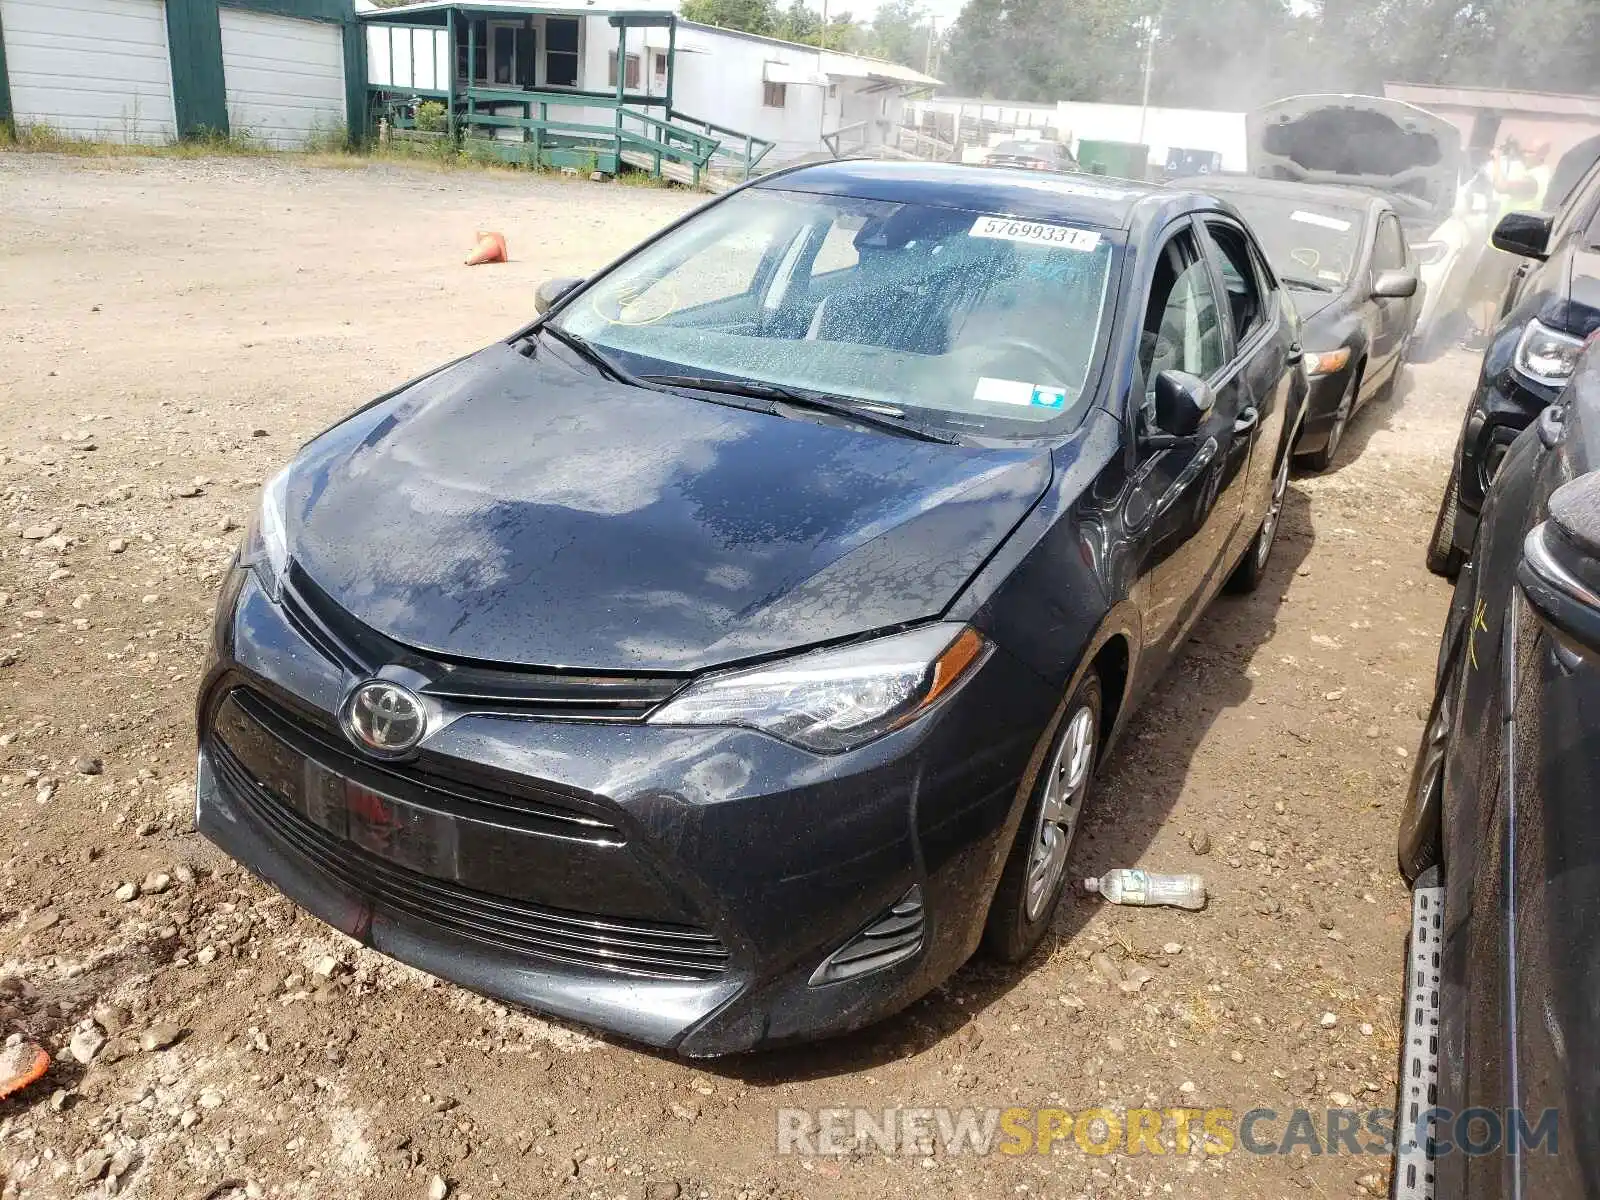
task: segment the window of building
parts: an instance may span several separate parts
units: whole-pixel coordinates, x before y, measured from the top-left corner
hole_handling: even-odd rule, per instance
[[[628,54],[626,62],[626,75],[625,90],[636,91],[640,88],[641,70],[640,57],[635,54]],[[610,51],[608,58],[608,87],[616,88],[618,75],[617,62],[617,51]]]
[[[763,82],[763,103],[764,107],[781,108],[786,107],[786,83]]]
[[[510,86],[515,82],[517,29],[513,26],[502,24],[492,25],[493,51],[493,82],[497,85]]]
[[[579,19],[551,17],[546,19],[545,32],[546,47],[545,62],[545,85],[553,87],[577,87],[579,64]]]
[[[664,92],[667,81],[667,55],[661,51],[654,51],[652,55],[652,68],[653,90],[657,92]]]

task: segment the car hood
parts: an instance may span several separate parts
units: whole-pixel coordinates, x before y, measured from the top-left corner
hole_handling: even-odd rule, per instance
[[[1279,100],[1247,114],[1247,160],[1250,173],[1261,178],[1362,187],[1405,198],[1440,220],[1455,208],[1462,157],[1460,133],[1455,126],[1418,106],[1382,97],[1356,95],[1306,95]]]
[[[1344,301],[1344,294],[1317,291],[1295,287],[1285,289],[1302,321],[1309,321]]]
[[[435,654],[496,663],[627,671],[689,671],[937,616],[1042,494],[1052,471],[1048,450],[958,447],[738,409],[684,396],[617,385],[548,355],[533,361],[502,344],[480,352],[364,410],[309,444],[292,469],[287,488],[288,548],[297,565],[339,606],[397,642]]]

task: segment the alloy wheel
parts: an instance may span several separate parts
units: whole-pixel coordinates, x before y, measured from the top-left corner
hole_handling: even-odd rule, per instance
[[[1440,696],[1432,719],[1426,731],[1422,754],[1422,761],[1416,773],[1415,795],[1414,804],[1420,809],[1438,784],[1448,752],[1453,716],[1453,692],[1456,673],[1453,669],[1444,688],[1440,688]]]
[[[1353,382],[1341,399],[1335,415],[1334,423],[1329,433],[1325,453],[1331,463],[1351,415],[1353,404],[1355,387]]]
[[[1274,541],[1288,482],[1289,470],[1289,456],[1285,455],[1275,478],[1268,512],[1264,520],[1258,537],[1257,548],[1258,569],[1265,566]]]
[[[1025,905],[1028,921],[1037,920],[1055,894],[1066,868],[1067,855],[1076,830],[1088,784],[1095,751],[1095,719],[1093,710],[1086,704],[1072,714],[1051,762],[1037,824],[1033,836],[1027,876]]]

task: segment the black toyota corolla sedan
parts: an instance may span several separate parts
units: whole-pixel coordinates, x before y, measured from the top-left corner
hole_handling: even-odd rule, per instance
[[[1472,556],[1460,572],[1440,649],[1436,691],[1398,841],[1400,868],[1415,890],[1399,1131],[1398,1196],[1573,1198],[1600,1195],[1600,1117],[1592,1103],[1600,1084],[1600,957],[1600,825],[1595,818],[1600,792],[1600,337],[1595,333],[1566,391],[1512,444],[1485,499]]]
[[[1303,431],[1295,451],[1311,469],[1324,470],[1332,463],[1350,420],[1368,401],[1389,395],[1399,378],[1419,304],[1419,273],[1410,255],[1398,215],[1389,200],[1373,192],[1241,176],[1194,180],[1191,184],[1229,201],[1239,210],[1261,242],[1301,316],[1306,371],[1310,385]]]
[[[1254,587],[1272,549],[1304,392],[1294,311],[1236,213],[1204,195],[972,167],[845,162],[774,173],[698,210],[587,280],[541,289],[540,318],[517,334],[397,389],[310,441],[272,481],[219,602],[214,652],[199,693],[199,829],[311,912],[383,952],[479,991],[693,1056],[858,1028],[928,992],[983,944],[1005,961],[1021,960],[1042,940],[1062,891],[1068,852],[1097,763],[1224,581]]]

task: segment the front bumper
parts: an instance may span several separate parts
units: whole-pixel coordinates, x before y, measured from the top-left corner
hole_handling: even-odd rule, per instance
[[[728,1054],[766,1043],[841,1034],[889,1014],[942,983],[974,950],[1020,814],[1019,785],[1058,696],[998,649],[949,701],[922,721],[844,755],[818,756],[750,730],[678,728],[461,712],[427,738],[416,761],[401,768],[368,760],[343,739],[333,715],[358,677],[323,653],[261,588],[252,572],[235,572],[225,593],[217,653],[200,695],[197,820],[201,833],[328,924],[401,961],[497,998],[692,1056]],[[912,956],[856,978],[813,986],[816,968],[913,891],[922,898],[920,942]]]
[[[1524,327],[1517,325],[1501,331],[1484,355],[1478,380],[1467,411],[1457,450],[1456,466],[1459,481],[1456,544],[1461,550],[1470,550],[1481,511],[1498,459],[1542,411],[1557,399],[1561,391],[1530,381],[1510,365]]]
[[[1347,364],[1342,370],[1309,378],[1301,432],[1294,449],[1295,454],[1313,453],[1325,447],[1336,419],[1338,408],[1350,381],[1355,365]]]

